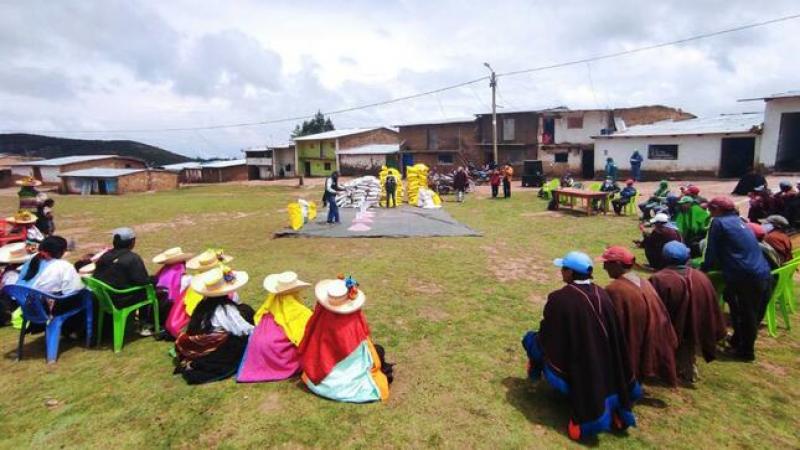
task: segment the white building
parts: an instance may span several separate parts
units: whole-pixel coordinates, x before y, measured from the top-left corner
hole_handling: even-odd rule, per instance
[[[268,180],[278,178],[291,177],[295,177],[295,146],[292,144],[283,144],[279,145],[269,145],[265,146],[248,148],[243,150],[246,156],[246,160],[248,168],[248,179],[253,180]]]
[[[764,122],[759,159],[767,168],[783,171],[800,171],[800,91],[790,91],[754,99],[746,99],[742,101],[764,100],[765,104]]]
[[[600,134],[593,136],[595,143],[595,166],[602,171],[608,157],[613,158],[620,170],[627,173],[630,169],[629,157],[637,149],[644,159],[642,169],[644,176],[658,176],[678,172],[682,174],[710,175],[722,177],[739,177],[754,167],[764,114],[760,113],[741,113],[674,121],[662,121],[647,125],[634,126],[611,134]]]

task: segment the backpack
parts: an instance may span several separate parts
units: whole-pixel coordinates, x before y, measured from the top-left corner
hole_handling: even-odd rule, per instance
[[[397,186],[397,182],[395,177],[393,176],[395,175],[388,175],[385,182],[386,190],[389,191],[395,191]]]

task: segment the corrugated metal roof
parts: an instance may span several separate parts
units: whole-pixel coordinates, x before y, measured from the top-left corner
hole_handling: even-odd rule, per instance
[[[460,117],[441,119],[436,119],[416,121],[395,125],[398,127],[400,127],[426,125],[455,124],[460,123],[471,123],[476,121],[475,115],[470,117]]]
[[[768,100],[786,98],[791,98],[800,97],[800,90],[792,90],[781,93],[773,94],[768,96],[752,98],[742,99],[738,100],[740,101]]]
[[[134,173],[146,171],[146,169],[128,169],[106,168],[90,168],[88,169],[84,169],[62,173],[58,176],[63,177],[76,177],[99,178],[116,178],[122,176],[129,175]]]
[[[15,165],[24,166],[59,166],[81,162],[92,161],[119,157],[116,155],[84,155],[82,156],[73,156],[56,158],[37,161],[31,161],[13,164]]]
[[[371,128],[358,128],[335,130],[325,132],[311,135],[302,136],[294,138],[294,141],[323,140],[326,139],[333,139],[351,135],[359,134],[384,128],[394,132],[398,131],[391,128],[385,127],[375,127]]]
[[[398,153],[399,151],[399,144],[372,144],[338,151],[337,154],[342,155],[380,155]]]
[[[206,163],[201,164],[201,168],[222,168],[238,166],[242,165],[246,165],[246,159],[240,159],[238,160],[229,160],[217,161]]]
[[[189,162],[185,163],[181,163],[168,165],[163,166],[165,170],[170,171],[178,172],[185,169],[197,169],[201,168],[200,163],[194,162]]]
[[[633,126],[625,130],[616,132],[610,135],[604,135],[592,136],[596,139],[624,137],[666,136],[675,135],[690,135],[743,133],[751,133],[754,128],[761,126],[763,119],[763,113],[742,113],[740,114],[727,114],[718,116],[675,121],[669,120],[646,125]]]

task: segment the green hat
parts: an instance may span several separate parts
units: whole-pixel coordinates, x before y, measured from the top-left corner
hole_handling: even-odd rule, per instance
[[[668,185],[668,181],[666,180],[661,180],[660,182],[660,186],[663,187],[667,187]]]
[[[678,202],[678,204],[690,204],[695,202],[695,200],[690,196],[683,196]]]

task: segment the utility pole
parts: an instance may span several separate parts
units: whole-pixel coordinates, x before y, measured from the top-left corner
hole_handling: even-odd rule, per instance
[[[488,68],[491,72],[490,79],[490,86],[492,90],[492,133],[493,155],[495,167],[499,165],[498,151],[496,107],[496,87],[497,85],[495,72],[489,64],[485,62],[484,66]]]

